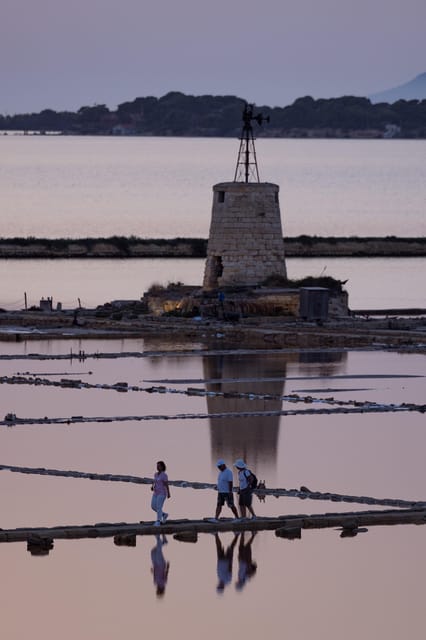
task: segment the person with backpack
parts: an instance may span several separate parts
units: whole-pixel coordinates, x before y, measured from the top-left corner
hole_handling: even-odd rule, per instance
[[[239,489],[239,503],[241,515],[241,518],[246,518],[247,509],[253,518],[256,518],[252,505],[252,499],[253,493],[257,485],[257,478],[247,467],[243,459],[238,459],[234,464],[238,471]]]

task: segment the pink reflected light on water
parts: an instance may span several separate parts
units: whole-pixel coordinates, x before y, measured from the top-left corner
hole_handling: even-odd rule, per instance
[[[345,637],[354,640],[368,628],[371,637],[395,640],[405,632],[413,636],[422,626],[421,598],[424,589],[423,526],[376,527],[351,539],[341,539],[339,530],[303,531],[301,540],[289,541],[276,538],[272,531],[257,534],[250,550],[256,569],[240,590],[236,587],[243,568],[238,539],[232,557],[232,575],[222,594],[217,592],[217,555],[214,535],[202,534],[196,544],[179,542],[169,536],[161,551],[169,566],[164,596],[158,598],[151,568],[155,537],[138,537],[136,548],[114,546],[113,539],[57,541],[47,557],[30,556],[24,543],[0,543],[2,619],[0,625],[4,635],[15,640],[28,636],[47,639],[85,637],[96,640],[157,634],[160,619],[162,634],[191,638],[236,634],[252,639],[277,633],[300,640],[313,636],[340,639],[344,628]],[[303,484],[314,490],[389,498],[424,499],[426,482],[423,460],[426,441],[422,413],[367,414],[360,415],[285,416],[278,419],[275,451],[258,439],[258,449],[248,449],[248,465],[256,461],[255,472],[268,486],[297,487]],[[248,356],[207,366],[200,356],[183,357],[172,354],[154,358],[70,361],[2,361],[3,375],[26,371],[48,376],[56,372],[101,382],[127,381],[143,385],[148,380],[174,380],[171,387],[202,386],[207,373],[223,371],[222,388],[263,389],[269,386],[262,378],[276,378],[285,394],[300,390],[316,397],[332,395],[339,399],[369,399],[379,402],[424,401],[424,376],[425,368],[424,355],[366,352],[303,355],[296,352],[253,359]],[[207,419],[93,424],[22,426],[0,429],[1,464],[152,476],[157,459],[166,459],[170,479],[215,482],[217,446],[232,467],[236,432],[244,449],[244,419],[227,420],[228,430]],[[1,472],[2,527],[152,521],[149,486]],[[118,393],[117,392],[0,385],[0,400],[3,410],[23,415],[102,415],[206,413],[207,398],[174,394]],[[172,497],[166,507],[171,519],[212,517],[215,506],[215,491],[172,488]],[[254,503],[258,515],[354,510],[358,505],[271,497]],[[64,345],[38,342],[33,350],[59,351]],[[233,533],[220,534],[225,549],[232,543]],[[126,341],[125,350],[141,350],[143,345]],[[258,424],[259,434],[269,428],[263,420]],[[232,384],[224,381],[231,371],[235,377]],[[256,423],[250,425],[250,434],[256,434]],[[99,350],[106,350],[108,343],[98,343]],[[96,341],[86,345],[96,351]]]

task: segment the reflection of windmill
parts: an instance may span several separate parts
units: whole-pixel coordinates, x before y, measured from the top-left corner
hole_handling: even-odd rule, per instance
[[[207,391],[236,392],[245,393],[246,397],[207,396],[208,413],[247,412],[280,411],[282,406],[281,396],[284,391],[284,379],[286,375],[286,366],[289,358],[297,359],[297,355],[291,354],[271,354],[266,357],[262,354],[252,354],[248,356],[231,354],[216,356],[207,356],[202,359]],[[213,460],[223,456],[230,462],[241,456],[257,468],[270,468],[275,466],[277,451],[280,420],[279,416],[255,416],[242,418],[210,418],[211,447]],[[248,398],[249,393],[256,394],[270,394],[278,396],[272,399]]]
[[[254,105],[246,103],[242,116],[243,122],[236,168],[234,178],[234,182],[250,182],[250,178],[256,182],[260,182],[256,155],[252,122],[254,120],[261,126],[265,121],[269,122],[269,116],[266,117],[261,114],[253,114]]]
[[[346,352],[295,352],[245,355],[239,354],[228,354],[204,356],[203,363],[206,391],[229,393],[228,397],[211,395],[207,396],[208,414],[242,412],[252,413],[282,410],[283,385],[297,386],[296,378],[292,377],[292,382],[286,379],[288,366],[292,367],[299,376],[307,372],[314,376],[326,366],[325,376],[335,375],[345,364],[347,356]],[[225,458],[230,464],[237,458],[243,458],[261,474],[276,467],[280,427],[285,419],[280,416],[254,416],[231,418],[210,418],[211,453],[213,462],[219,458]],[[269,399],[257,398],[263,394],[269,394],[274,397]],[[242,393],[245,397],[239,397],[232,392]]]

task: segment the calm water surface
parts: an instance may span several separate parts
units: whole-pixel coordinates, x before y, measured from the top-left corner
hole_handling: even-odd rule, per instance
[[[210,223],[212,185],[223,180],[232,180],[237,141],[223,139],[0,136],[0,237],[25,236],[65,237],[131,235],[146,237],[207,237]],[[262,178],[281,185],[281,211],[285,235],[369,235],[426,236],[426,142],[394,140],[271,140],[259,139],[258,152]],[[0,307],[10,309],[22,307],[25,291],[31,304],[38,304],[41,297],[50,295],[66,307],[76,307],[78,297],[86,307],[114,299],[137,299],[154,283],[165,284],[179,280],[189,284],[202,283],[204,262],[200,260],[169,260],[97,261],[1,261]],[[425,306],[426,260],[288,259],[289,277],[326,274],[346,280],[352,308]]]
[[[131,235],[146,237],[208,237],[213,184],[233,179],[239,141],[228,139],[0,136],[0,237],[29,236],[64,237]],[[278,183],[281,189],[280,202],[285,235],[375,235],[426,236],[426,141],[284,140],[259,139],[256,144],[262,180]]]
[[[38,305],[41,297],[53,296],[54,304],[60,300],[65,308],[76,308],[79,297],[82,305],[89,308],[113,300],[138,299],[155,283],[166,285],[171,282],[181,282],[201,286],[205,261],[201,259],[76,260],[0,260],[1,283],[0,290],[0,308],[11,309],[24,309],[24,292],[26,292],[29,306]],[[417,307],[426,308],[426,258],[376,258],[372,259],[350,258],[326,258],[306,259],[292,258],[287,260],[287,268],[290,278],[300,278],[311,275],[317,276],[325,274],[347,281],[345,287],[349,294],[350,309],[397,309]]]
[[[236,140],[218,139],[0,136],[0,237],[27,236],[64,237],[131,235],[146,237],[207,237],[210,223],[212,184],[232,179],[237,147]],[[262,179],[277,182],[281,187],[281,208],[285,235],[373,235],[426,236],[426,141],[282,140],[259,139],[258,152]],[[190,284],[201,284],[205,262],[198,260],[171,260],[97,261],[1,261],[0,308],[22,308],[25,291],[30,304],[38,304],[41,297],[50,295],[66,307],[76,307],[78,297],[86,307],[114,299],[137,299],[154,283],[166,284],[177,280]],[[346,280],[352,308],[371,308],[425,306],[426,260],[288,259],[288,272],[291,277],[326,274]]]
[[[218,549],[214,535],[200,535],[196,545],[139,536],[136,548],[115,547],[112,540],[58,541],[47,557],[32,557],[23,543],[0,544],[2,614],[0,628],[5,638],[116,640],[120,637],[214,638],[239,634],[252,640],[274,634],[298,640],[312,637],[355,640],[362,636],[391,640],[417,636],[424,625],[423,596],[425,585],[424,526],[377,527],[352,539],[341,539],[335,530],[304,532],[301,541],[282,541],[269,532],[259,533],[252,542],[223,533],[221,543],[232,557],[232,571],[223,590],[218,592]],[[286,402],[163,394],[127,393],[2,384],[0,388],[0,410],[23,416],[110,416],[113,421],[99,424],[25,426],[0,429],[1,464],[151,476],[157,459],[166,459],[170,478],[215,482],[217,456],[232,461],[243,455],[268,487],[299,487],[348,494],[425,500],[425,434],[423,413],[315,415],[221,419],[166,419],[120,422],[113,419],[122,415],[167,415],[286,409]],[[136,235],[149,237],[208,236],[212,184],[232,178],[237,143],[231,140],[2,137],[0,141],[0,236],[63,236]],[[426,149],[425,141],[308,141],[258,140],[261,178],[279,183],[285,233],[289,235],[425,235]],[[166,354],[144,358],[69,360],[1,360],[2,376],[26,372],[55,379],[74,376],[92,382],[118,382],[151,386],[153,381],[179,391],[196,385],[207,389],[279,394],[295,393],[346,400],[372,400],[385,403],[424,402],[426,361],[423,355],[355,351],[232,356]],[[138,298],[154,282],[183,281],[195,285],[202,281],[203,260],[65,261],[1,261],[0,307],[22,308],[25,290],[32,305],[47,294],[73,308],[79,296],[86,307],[117,298]],[[0,527],[146,521],[152,517],[147,486],[0,472],[2,503]],[[348,280],[351,308],[425,306],[426,259],[288,260],[290,277],[324,273]],[[2,343],[1,354],[137,351],[159,351],[180,348],[160,340],[125,340],[105,342],[93,340]],[[169,518],[211,516],[216,496],[211,490],[172,489]],[[259,514],[307,513],[354,509],[356,505],[269,498],[254,505]],[[165,593],[158,598],[156,584],[162,579]],[[257,570],[246,573],[250,561]]]
[[[323,637],[339,640],[343,632],[351,640],[368,630],[368,637],[391,639],[416,635],[423,624],[422,601],[425,584],[424,526],[377,527],[352,539],[341,539],[337,530],[303,532],[301,541],[279,540],[272,532],[259,533],[251,543],[247,535],[243,544],[230,533],[219,536],[225,551],[233,546],[232,573],[224,589],[218,591],[218,554],[214,535],[200,535],[197,544],[186,544],[169,538],[139,537],[136,548],[115,547],[112,539],[58,542],[47,557],[31,557],[23,543],[0,544],[3,579],[0,584],[3,636],[17,640],[27,636],[49,639],[87,637],[97,640],[139,635],[144,637],[157,634],[160,619],[162,633],[179,638],[215,638],[221,634],[241,634],[250,639],[279,632],[291,638]],[[424,499],[426,483],[424,457],[426,438],[422,413],[319,415],[222,419],[188,419],[59,426],[50,425],[1,428],[0,433],[1,464],[152,476],[156,459],[166,459],[170,478],[215,482],[215,462],[219,454],[231,462],[242,454],[269,487],[298,487],[303,484],[315,490],[379,497]],[[98,383],[122,381],[151,387],[153,381],[179,391],[193,385],[212,390],[307,394],[317,397],[392,403],[424,401],[426,360],[422,355],[356,352],[300,352],[260,355],[201,356],[172,353],[155,357],[76,361],[2,360],[2,375],[27,372],[52,378],[72,376]],[[148,486],[14,474],[4,471],[0,475],[2,486],[2,527],[151,520]],[[173,415],[286,408],[287,402],[139,393],[118,394],[112,391],[0,385],[0,402],[4,412],[14,412],[21,416],[120,415]],[[88,353],[100,351],[158,351],[172,345],[156,340],[89,341],[3,343],[1,353],[68,353],[83,348]],[[211,490],[173,489],[167,508],[171,518],[211,516],[216,496]],[[257,514],[309,513],[355,509],[356,505],[283,498],[254,502]],[[170,563],[163,597],[158,597],[154,579]],[[249,577],[244,570],[249,559],[256,567]]]

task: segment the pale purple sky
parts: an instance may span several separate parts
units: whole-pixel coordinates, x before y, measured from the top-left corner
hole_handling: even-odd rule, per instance
[[[146,95],[161,96],[174,89],[190,94],[237,95],[260,105],[283,106],[304,95],[329,98],[344,95],[366,95],[404,83],[426,70],[426,0],[157,0],[150,2],[137,0],[3,0],[0,18],[0,113],[31,112],[46,108],[75,110],[84,105],[105,104],[112,109],[122,102]]]

